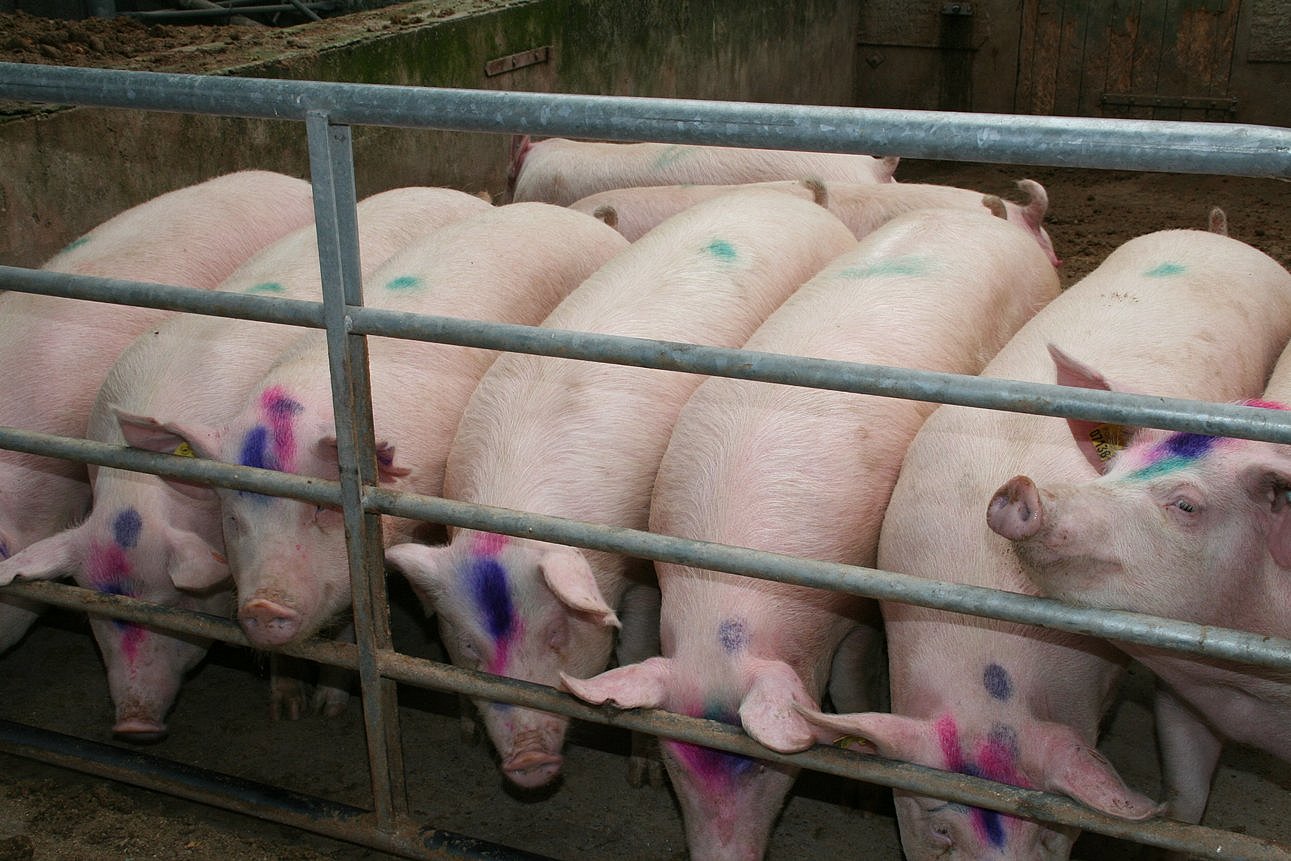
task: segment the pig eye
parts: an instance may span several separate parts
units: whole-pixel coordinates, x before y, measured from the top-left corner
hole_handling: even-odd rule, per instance
[[[1194,514],[1197,510],[1197,506],[1188,500],[1180,498],[1173,503],[1179,510],[1188,514]]]

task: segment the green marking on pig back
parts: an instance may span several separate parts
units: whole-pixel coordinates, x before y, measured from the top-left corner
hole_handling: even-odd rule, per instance
[[[385,289],[393,291],[406,291],[418,289],[422,286],[420,279],[413,276],[401,276],[393,279],[385,284]]]
[[[275,282],[260,282],[246,289],[244,293],[260,293],[279,294],[285,292],[285,289],[281,283]]]
[[[738,256],[734,246],[728,241],[720,239],[715,239],[704,249],[720,260],[727,262],[733,262]]]
[[[1143,274],[1148,277],[1164,277],[1178,275],[1186,271],[1186,267],[1182,264],[1170,262],[1163,262]]]
[[[74,240],[64,247],[60,253],[64,253],[80,247],[86,244],[89,240],[89,236],[83,236]]]
[[[881,260],[845,268],[838,272],[837,277],[851,279],[882,276],[923,276],[929,274],[932,268],[930,261],[925,256],[904,256]]]
[[[653,165],[653,169],[658,170],[663,170],[686,156],[690,152],[690,147],[679,145],[671,145],[664,149],[657,157]]]

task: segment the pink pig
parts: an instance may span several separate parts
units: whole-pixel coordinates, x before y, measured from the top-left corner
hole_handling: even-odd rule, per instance
[[[1128,789],[1093,745],[1126,659],[1100,639],[895,603],[882,604],[889,648],[893,714],[825,716],[820,720],[839,733],[863,737],[884,756],[1064,794],[1108,814],[1139,820],[1159,812],[1150,799]],[[1291,332],[1291,278],[1274,260],[1244,244],[1213,233],[1178,229],[1150,234],[1127,242],[1024,326],[983,372],[982,377],[1053,383],[1055,378],[1045,344],[1059,340],[1109,368],[1135,390],[1186,398],[1230,400],[1258,390]],[[944,405],[928,419],[910,448],[883,525],[878,561],[881,568],[934,579],[1034,594],[1013,544],[988,530],[980,506],[1010,476],[1025,471],[1047,483],[1091,479],[1094,471],[1059,418]],[[905,853],[914,860],[946,857],[1048,859],[1067,857],[1076,831],[896,791],[896,803]],[[1080,382],[1062,365],[1057,382]]]
[[[694,375],[512,353],[499,358],[478,386],[464,415],[448,461],[444,495],[455,499],[645,530],[652,484],[677,413],[702,378]],[[707,201],[672,218],[599,269],[552,312],[543,326],[732,347],[739,347],[768,314],[829,261],[856,244],[848,230],[822,207],[765,189],[746,189]],[[555,686],[563,673],[582,677],[606,668],[624,594],[634,582],[654,585],[649,564],[623,556],[465,530],[450,530],[450,546],[399,545],[388,550],[387,561],[407,575],[438,620],[455,663]],[[511,706],[479,704],[507,777],[522,786],[541,786],[557,776],[568,718]],[[649,613],[649,630],[623,631],[618,655],[620,665],[657,654],[658,613]],[[644,763],[633,761],[633,781]],[[492,600],[481,599],[487,581]]]
[[[825,182],[814,180],[769,182],[753,184],[814,201],[827,207],[861,239],[895,216],[917,209],[942,208],[988,209],[1031,232],[1054,266],[1061,264],[1043,222],[1048,206],[1047,192],[1039,183],[1025,178],[1016,184],[1029,198],[1024,205],[966,189],[932,184]],[[574,208],[597,216],[634,241],[663,220],[688,207],[739,187],[727,185],[679,185],[614,189],[596,193],[570,204]]]
[[[388,260],[370,277],[365,300],[370,306],[418,313],[536,325],[577,285],[628,243],[599,220],[561,207],[528,203],[494,208],[442,228]],[[238,619],[252,644],[270,648],[312,636],[350,606],[350,587],[341,512],[293,500],[217,488],[223,519],[223,535],[239,598]],[[325,338],[320,331],[302,335],[250,389],[241,411],[219,423],[121,415],[122,430],[131,445],[168,452],[186,441],[199,457],[336,480],[337,449]],[[394,489],[439,496],[449,447],[466,400],[495,357],[496,351],[392,338],[372,338],[369,346],[375,420],[382,483]],[[422,523],[395,518],[384,519],[386,545],[409,540]]]
[[[1011,479],[990,502],[987,521],[993,530],[1013,542],[1027,574],[1043,594],[1085,606],[1134,611],[1291,639],[1291,447],[1270,443],[1147,429],[1134,434],[1131,445],[1118,453],[1088,447],[1091,431],[1108,436],[1089,422],[1071,421],[1073,434],[1101,470],[1100,454],[1113,455],[1101,477],[1083,484],[1047,483],[1042,489],[1024,475]],[[1256,746],[1291,764],[1291,681],[1285,671],[1242,666],[1129,643],[1115,644],[1158,676],[1156,714],[1165,788],[1171,816],[1191,822],[1200,822],[1224,739]],[[1291,352],[1285,352],[1262,397],[1247,404],[1280,410],[1291,400]],[[1060,375],[1088,385],[1105,386],[1101,376],[1055,351]]]
[[[694,184],[727,185],[779,180],[809,180],[872,183],[890,182],[898,164],[897,157],[877,158],[866,155],[805,152],[656,143],[602,143],[553,138],[535,142],[526,137],[513,140],[508,183],[512,201],[539,200],[565,206],[594,193],[616,188]]]
[[[0,565],[0,584],[15,579],[44,579],[70,574],[84,587],[216,615],[229,615],[233,605],[217,506],[213,500],[177,492],[158,476],[108,468],[91,469],[93,505],[88,518],[79,525],[38,542]],[[120,445],[125,443],[114,411],[183,410],[196,420],[215,421],[240,406],[250,386],[266,371],[281,350],[303,331],[293,326],[182,313],[134,341],[110,369],[89,416],[88,439]],[[167,733],[165,717],[177,694],[184,674],[201,660],[210,643],[168,635],[139,625],[92,618],[91,626],[107,668],[110,692],[116,705],[115,736],[135,742],[156,741]],[[359,241],[364,275],[397,250],[439,226],[489,206],[472,195],[446,189],[407,188],[374,195],[358,204]],[[251,258],[218,287],[221,291],[319,301],[321,290],[315,226],[311,225],[294,232]],[[274,712],[300,713],[303,694],[293,678],[274,672]],[[319,690],[318,707],[334,713],[344,706],[346,691],[327,685]]]
[[[932,407],[918,402],[713,377],[698,388],[678,419],[657,477],[650,517],[651,531],[836,562],[873,566],[882,516],[907,445]],[[925,210],[896,218],[829,265],[770,316],[744,346],[751,350],[972,374],[1038,309],[1058,293],[1058,278],[1044,255],[1026,233],[984,211]],[[858,623],[869,624],[877,616],[873,602],[842,594],[657,562],[662,595],[662,657],[607,672],[590,680],[563,679],[567,689],[589,702],[656,708],[738,724],[768,749],[798,752],[814,744],[817,730],[803,715],[817,710],[835,650]],[[775,816],[798,770],[678,742],[664,743],[665,761],[681,804],[692,858],[754,859],[762,857]]]
[[[117,215],[74,242],[43,265],[44,270],[213,289],[250,256],[287,233],[313,221],[310,185],[301,180],[261,170],[230,174],[159,196]],[[172,311],[82,301],[15,292],[0,293],[0,425],[72,437],[84,437],[93,399],[111,364],[136,336],[170,316]],[[76,462],[0,450],[0,560],[68,527],[84,515],[91,496],[85,466]],[[0,652],[14,644],[35,621],[38,606],[16,597],[0,597]]]

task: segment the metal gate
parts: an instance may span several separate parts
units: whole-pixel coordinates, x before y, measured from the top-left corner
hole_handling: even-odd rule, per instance
[[[510,534],[1018,622],[1291,670],[1291,642],[1125,612],[1083,610],[1039,598],[640,532],[382,490],[377,484],[365,336],[382,335],[894,397],[1291,443],[1291,414],[1246,407],[1147,397],[576,332],[364,309],[358,273],[351,125],[369,125],[880,154],[1004,163],[1291,178],[1291,131],[1270,127],[923,112],[460,90],[177,75],[0,63],[0,99],[302,121],[308,136],[324,296],[322,304],[0,267],[3,289],[327,329],[338,428],[340,482],[330,482],[0,427],[0,447],[175,477],[344,508],[358,644],[311,641],[283,649],[290,654],[359,671],[372,789],[371,809],[356,808],[6,722],[0,724],[0,749],[415,858],[534,857],[420,825],[409,816],[395,703],[396,681],[512,703],[654,734],[1159,846],[1224,858],[1289,858],[1291,850],[1259,838],[1164,820],[1129,822],[1095,812],[1066,797],[824,747],[793,756],[775,755],[728,725],[651,710],[599,710],[546,687],[413,658],[391,648],[378,515],[385,514]],[[21,583],[8,586],[9,594],[245,645],[236,623],[53,583]]]

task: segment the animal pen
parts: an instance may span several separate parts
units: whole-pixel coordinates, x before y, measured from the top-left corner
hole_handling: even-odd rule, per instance
[[[1291,443],[1291,415],[1257,408],[1129,395],[591,334],[365,309],[358,280],[352,125],[860,153],[1015,164],[1291,178],[1291,131],[1263,126],[885,110],[327,83],[0,64],[0,98],[49,103],[288,120],[306,125],[323,281],[323,303],[216,293],[0,266],[3,289],[326,329],[340,454],[340,483],[1,428],[0,447],[341,507],[345,518],[357,644],[312,641],[283,649],[288,654],[358,671],[371,784],[371,804],[362,809],[8,721],[0,724],[1,750],[413,858],[538,857],[419,823],[410,816],[395,687],[402,683],[565,714],[577,719],[647,732],[749,756],[1210,857],[1291,858],[1291,849],[1258,837],[1160,819],[1134,823],[1097,813],[1066,797],[821,746],[791,757],[773,753],[726,724],[656,711],[595,709],[555,690],[400,654],[392,647],[379,523],[382,513],[509,534],[1023,623],[1291,671],[1291,642],[1126,612],[1087,610],[1033,597],[634,531],[387,491],[378,487],[366,359],[366,336],[381,335],[885,396]],[[7,594],[245,646],[237,623],[54,583],[18,583]]]

